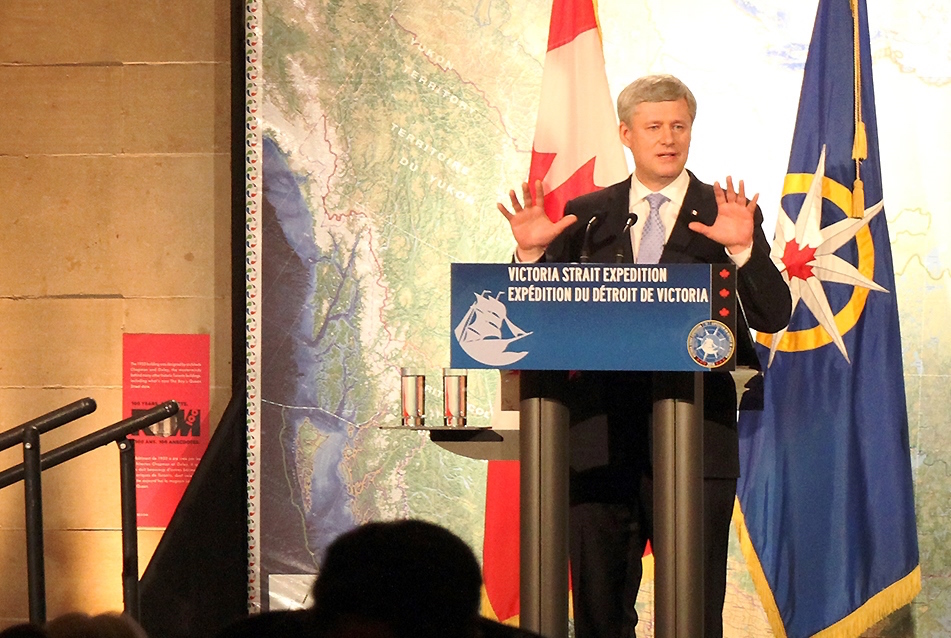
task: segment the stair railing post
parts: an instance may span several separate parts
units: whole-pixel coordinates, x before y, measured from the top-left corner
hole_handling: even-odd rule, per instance
[[[23,431],[24,496],[25,500],[28,579],[29,615],[31,624],[43,625],[46,620],[45,574],[44,555],[40,447],[39,432],[35,426],[29,424]]]

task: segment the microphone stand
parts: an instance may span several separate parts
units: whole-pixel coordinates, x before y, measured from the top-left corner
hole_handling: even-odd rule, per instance
[[[583,239],[582,246],[579,258],[579,263],[589,263],[590,259],[590,237],[592,229],[600,220],[600,213],[595,213],[589,220],[586,226]]]
[[[621,238],[618,244],[615,256],[615,263],[622,263],[624,256],[624,244],[625,238],[628,245],[632,244],[631,243],[630,235],[632,226],[637,222],[637,215],[633,212],[629,212],[623,229],[621,234]]]

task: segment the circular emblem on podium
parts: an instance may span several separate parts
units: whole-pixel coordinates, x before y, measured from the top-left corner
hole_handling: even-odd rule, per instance
[[[715,320],[706,320],[697,324],[689,333],[687,341],[687,349],[692,359],[702,366],[709,368],[716,368],[727,362],[733,354],[735,345],[734,337],[727,325]]]

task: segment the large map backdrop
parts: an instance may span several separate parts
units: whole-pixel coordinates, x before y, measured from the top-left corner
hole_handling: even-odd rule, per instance
[[[449,263],[507,261],[514,246],[506,223],[494,205],[527,176],[551,6],[547,0],[248,0],[248,126],[249,482],[252,607],[267,609],[301,602],[326,546],[339,533],[367,520],[417,516],[448,526],[481,554],[486,463],[449,454],[421,432],[381,429],[397,424],[399,367],[421,367],[434,379],[449,359]],[[951,8],[935,0],[868,0],[886,209],[892,237],[900,311],[924,591],[889,635],[944,636],[951,621],[951,544],[947,543],[951,448],[949,257],[951,178]],[[609,83],[614,95],[639,74],[673,72],[690,86],[700,102],[688,167],[707,182],[733,174],[759,192],[772,236],[816,3],[775,0],[601,0],[599,8]],[[770,631],[737,547],[732,547],[726,618],[728,636],[769,636]],[[469,376],[470,422],[489,424],[497,379],[487,371]],[[641,598],[650,636],[650,582]],[[429,382],[427,399],[439,404],[438,383]]]

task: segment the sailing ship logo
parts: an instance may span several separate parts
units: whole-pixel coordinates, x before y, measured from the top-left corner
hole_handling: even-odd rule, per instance
[[[528,351],[518,352],[506,351],[510,344],[532,334],[521,329],[508,319],[506,306],[497,298],[503,293],[498,293],[493,298],[488,290],[475,294],[476,299],[454,330],[454,334],[463,351],[473,359],[488,366],[505,366],[515,363],[527,355]]]

